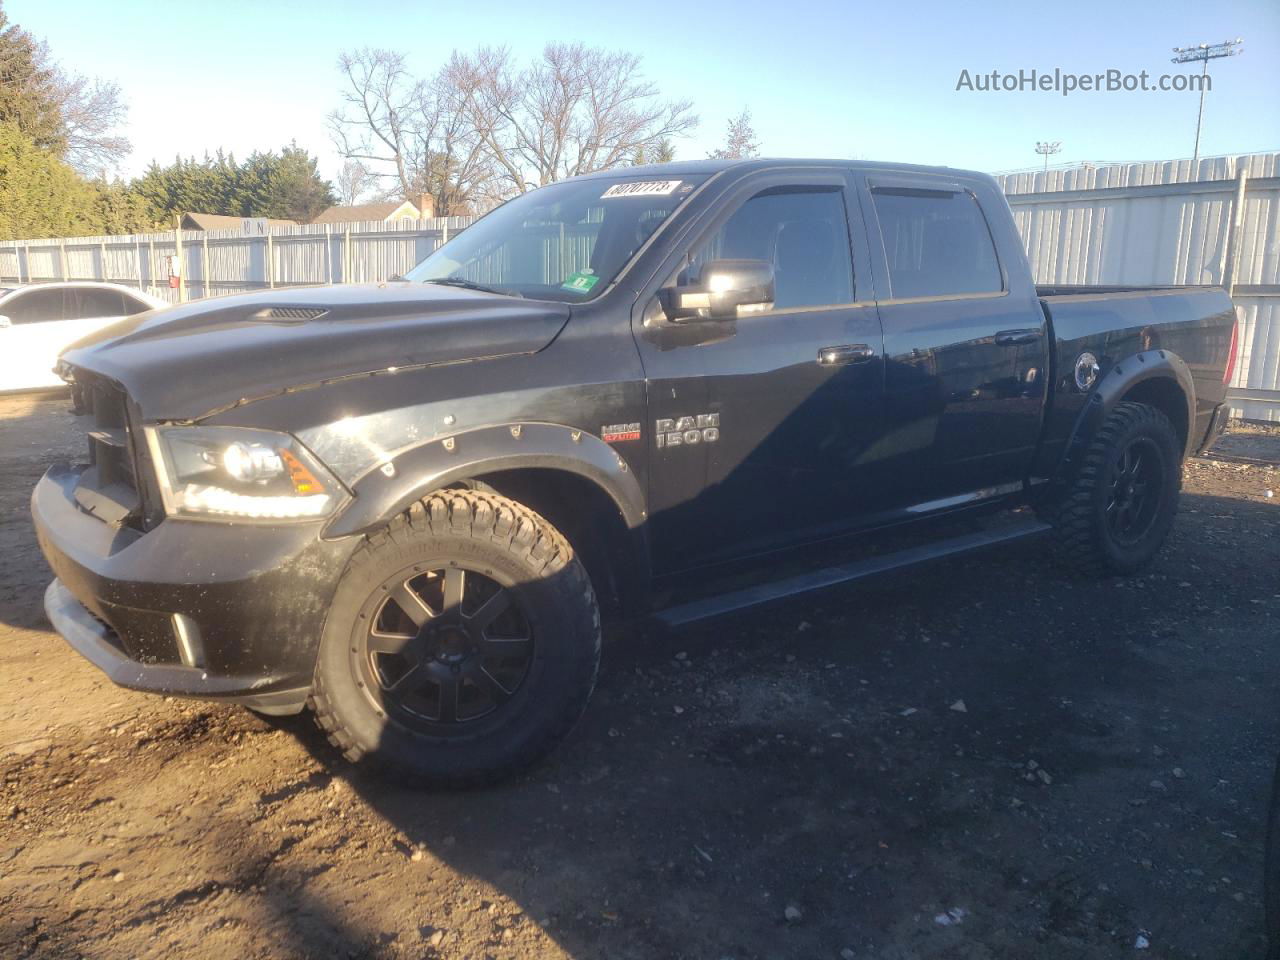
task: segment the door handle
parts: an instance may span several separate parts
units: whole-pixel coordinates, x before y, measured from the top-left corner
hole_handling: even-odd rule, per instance
[[[871,360],[875,355],[874,349],[866,344],[846,344],[821,348],[818,352],[818,364],[823,365],[840,365],[865,362]]]
[[[1003,331],[996,333],[994,339],[995,344],[1005,346],[1032,343],[1040,338],[1041,332],[1039,328],[1029,328]]]

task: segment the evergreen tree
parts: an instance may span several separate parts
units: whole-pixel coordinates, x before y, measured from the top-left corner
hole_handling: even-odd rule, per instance
[[[256,152],[238,165],[233,156],[220,153],[202,160],[176,158],[173,164],[163,167],[153,163],[131,187],[150,205],[160,220],[171,220],[174,213],[197,212],[239,216],[257,216],[308,221],[334,202],[331,185],[320,177],[316,159],[294,143],[280,151]]]
[[[0,7],[0,123],[9,123],[41,150],[48,150],[60,158],[67,146],[57,84],[57,73],[48,63],[45,49],[28,33],[9,21],[2,7]]]
[[[751,114],[749,109],[745,108],[739,116],[730,120],[727,127],[725,145],[709,154],[711,159],[743,159],[759,156],[759,143],[751,123]]]
[[[0,240],[96,234],[99,225],[95,191],[68,166],[47,149],[41,148],[12,122],[0,122]]]
[[[172,225],[157,223],[155,213],[148,202],[126,184],[118,180],[113,182],[95,181],[91,185],[95,193],[94,212],[95,232],[111,235],[141,233]]]
[[[633,158],[633,165],[667,163],[675,161],[675,146],[670,138],[664,138],[647,148],[642,145],[635,152]]]
[[[254,153],[240,170],[238,198],[245,215],[294,220],[305,223],[336,202],[331,185],[319,176],[317,160],[293,142],[279,153]]]

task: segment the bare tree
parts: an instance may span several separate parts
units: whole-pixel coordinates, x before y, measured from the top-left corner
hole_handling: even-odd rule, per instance
[[[423,102],[423,115],[429,132],[427,161],[422,170],[422,185],[435,198],[438,215],[454,215],[474,212],[476,206],[487,206],[502,198],[493,196],[494,165],[483,138],[472,122],[468,106],[474,95],[467,72],[460,69],[456,53],[428,86],[429,97]]]
[[[330,129],[339,152],[349,160],[359,162],[375,177],[391,179],[390,195],[416,200],[421,193],[431,193],[440,216],[466,212],[479,187],[489,176],[482,141],[472,128],[460,98],[466,96],[457,88],[448,65],[428,82],[411,76],[403,55],[390,50],[366,49],[339,57],[339,67],[345,78],[342,107],[329,116]]]
[[[709,154],[711,159],[743,159],[759,156],[759,143],[751,123],[751,114],[749,108],[744,108],[741,114],[729,121],[727,127],[725,145]]]
[[[639,55],[589,48],[582,44],[549,44],[531,66],[518,70],[506,49],[482,48],[470,57],[454,57],[467,82],[466,105],[474,127],[484,142],[508,190],[519,192],[568,177],[631,163],[638,150],[656,149],[662,142],[688,133],[698,124],[690,102],[661,100],[656,86],[643,78]]]
[[[562,178],[631,163],[638,154],[671,154],[670,138],[688,133],[698,122],[688,102],[662,101],[655,86],[642,78],[639,56],[592,49],[579,44],[551,44],[529,67],[521,69],[504,48],[481,48],[472,54],[456,53],[430,81],[413,78],[403,56],[393,51],[367,49],[341,56],[339,66],[345,78],[342,107],[330,115],[330,128],[340,153],[392,181],[393,191],[409,199],[426,191],[434,196],[439,214],[465,212]]]
[[[369,170],[360,160],[347,159],[343,165],[334,181],[339,203],[346,206],[355,205],[365,199],[377,189],[378,177]]]
[[[410,75],[402,55],[389,50],[363,49],[353,54],[341,54],[338,65],[346,81],[342,94],[343,107],[330,113],[329,124],[335,144],[346,159],[379,166],[378,174],[394,176],[404,197],[409,196],[411,172],[419,157],[417,112],[422,93],[422,84]]]
[[[55,74],[56,92],[60,107],[66,146],[65,160],[80,173],[88,176],[103,175],[116,169],[132,150],[132,143],[117,131],[127,120],[127,107],[116,84],[56,70]]]

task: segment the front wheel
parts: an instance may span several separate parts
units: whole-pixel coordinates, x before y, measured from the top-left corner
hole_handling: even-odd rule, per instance
[[[487,491],[451,490],[430,494],[357,550],[340,582],[322,640],[311,704],[320,725],[349,760],[371,762],[418,783],[463,786],[499,779],[535,762],[552,749],[581,715],[593,689],[600,655],[600,620],[591,582],[568,542],[546,520],[519,504]]]
[[[1045,511],[1056,529],[1060,549],[1065,561],[1080,571],[1095,575],[1134,574],[1150,563],[1166,539],[1176,513],[1181,484],[1181,448],[1176,431],[1164,413],[1144,404],[1124,402],[1117,404],[1090,445],[1080,469],[1064,497]]]

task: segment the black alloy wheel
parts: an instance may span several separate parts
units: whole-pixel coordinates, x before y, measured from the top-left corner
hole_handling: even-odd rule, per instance
[[[1108,527],[1117,544],[1128,546],[1138,543],[1146,536],[1160,511],[1166,469],[1162,449],[1151,437],[1139,435],[1123,447],[1112,463],[1110,492],[1106,508],[1106,519]]]
[[[424,731],[447,734],[450,727],[475,721],[502,707],[517,691],[528,672],[534,649],[533,629],[514,592],[485,573],[452,563],[433,568],[418,564],[393,576],[376,592],[363,644],[351,650],[366,690],[376,704],[397,720]]]

